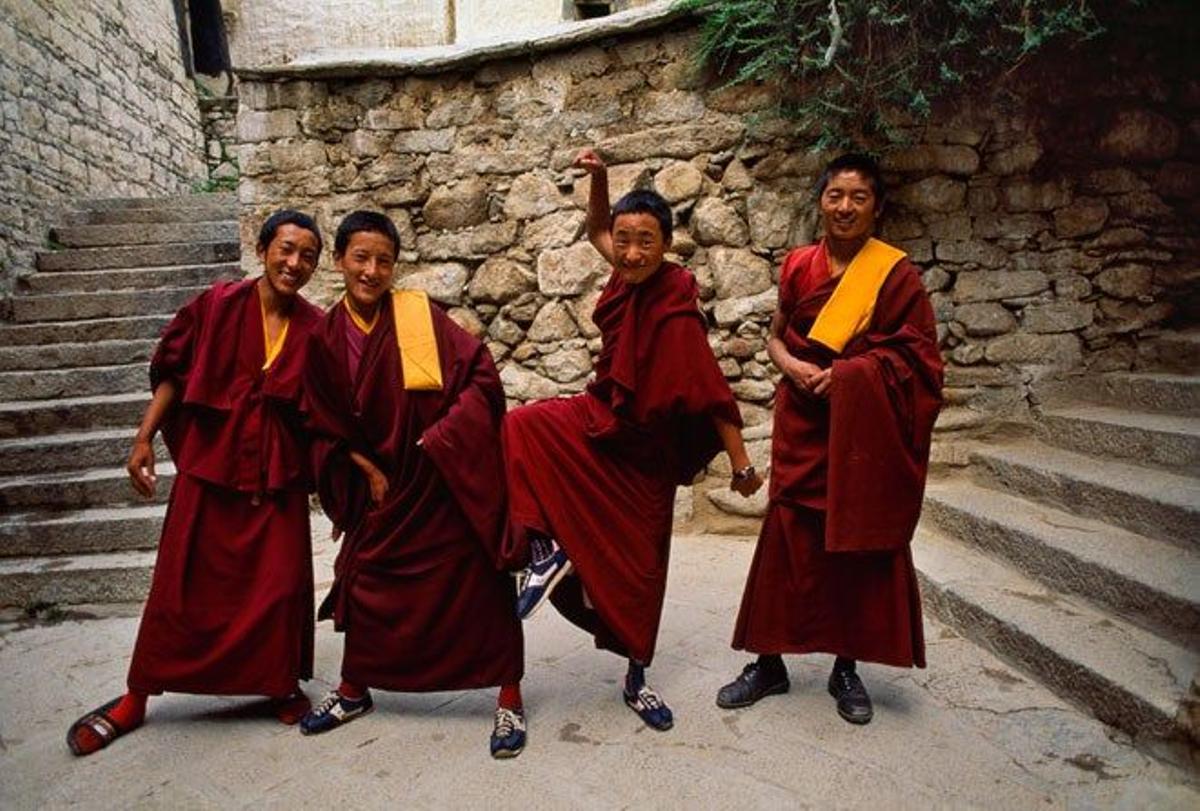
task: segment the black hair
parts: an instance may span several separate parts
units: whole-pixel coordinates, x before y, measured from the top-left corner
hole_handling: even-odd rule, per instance
[[[844,172],[854,172],[859,174],[871,185],[876,201],[875,206],[877,211],[882,209],[886,195],[886,190],[881,170],[877,162],[871,156],[861,153],[846,153],[839,156],[828,163],[818,181],[816,189],[816,195],[819,199],[834,176]]]
[[[313,218],[299,211],[290,209],[282,209],[271,214],[261,226],[257,242],[257,248],[261,251],[265,252],[273,241],[280,227],[287,224],[292,224],[309,231],[315,236],[317,243],[317,251],[318,257],[323,248],[323,241],[317,225]]]
[[[662,196],[652,190],[637,189],[622,196],[612,208],[611,220],[614,224],[617,217],[623,214],[650,214],[656,219],[659,225],[665,244],[671,244],[673,232],[673,217],[670,207]]]
[[[393,222],[384,214],[378,212],[363,210],[357,210],[345,216],[339,224],[335,238],[334,249],[334,256],[342,256],[345,252],[354,233],[369,232],[382,234],[390,239],[394,248],[394,254],[398,256],[400,248],[400,239],[399,234]]]

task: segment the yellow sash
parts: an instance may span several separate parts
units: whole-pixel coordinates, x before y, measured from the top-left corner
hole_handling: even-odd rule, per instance
[[[405,390],[442,390],[443,384],[438,347],[434,331],[430,301],[426,292],[417,290],[392,290],[392,307],[396,333],[401,359]]]
[[[870,322],[880,289],[894,266],[906,256],[905,252],[871,237],[855,256],[843,273],[833,293],[818,315],[808,334],[808,338],[840,353],[850,341],[866,329]]]
[[[264,340],[265,360],[261,370],[266,371],[272,364],[282,349],[285,342],[291,319],[286,319],[283,327],[275,341],[271,342],[269,335],[265,305],[260,296],[259,300]]]

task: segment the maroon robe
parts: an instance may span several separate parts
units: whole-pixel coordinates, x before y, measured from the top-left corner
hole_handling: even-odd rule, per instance
[[[311,678],[313,651],[313,584],[308,499],[311,482],[299,405],[308,333],[320,322],[320,310],[296,297],[284,345],[267,371],[261,309],[255,279],[217,284],[182,307],[166,329],[150,365],[152,388],[169,379],[178,386],[178,398],[163,423],[162,432],[177,469],[162,532],[150,594],[144,610],[128,678],[130,689],[147,693],[174,692],[284,696],[294,690],[298,679]]]
[[[499,555],[505,503],[498,434],[505,401],[499,378],[487,349],[435,307],[431,308],[443,379],[442,391],[406,391],[389,296],[370,335],[363,336],[341,303],[332,308],[310,341],[306,397],[318,491],[328,516],[345,533],[335,565],[335,583],[320,612],[345,634],[342,678],[361,686],[407,691],[466,689],[518,682],[523,673],[523,635],[515,610],[515,582],[501,568]],[[349,457],[351,451],[362,453],[384,472],[390,485],[382,505],[370,506],[367,479]]]
[[[840,355],[805,336],[839,281],[830,277],[823,244],[792,251],[784,261],[780,284],[780,309],[787,320],[783,340],[794,357],[833,370],[828,401],[801,391],[785,376],[778,385],[775,406],[769,506],[749,574],[732,646],[760,653],[822,652],[898,666],[925,666],[920,600],[909,544],[920,511],[932,429],[941,402],[942,368],[933,313],[915,266],[903,258],[883,281],[868,328],[849,342]]]
[[[602,332],[603,346],[596,365],[596,378],[583,395],[526,405],[507,414],[503,428],[514,558],[526,556],[530,530],[556,538],[574,565],[577,577],[568,578],[552,595],[552,601],[569,620],[594,634],[597,646],[649,665],[653,656],[665,590],[675,488],[690,483],[721,447],[713,418],[741,426],[740,412],[707,342],[705,322],[697,304],[697,284],[689,270],[667,263],[638,286],[627,284],[614,272],[597,304],[593,320]]]

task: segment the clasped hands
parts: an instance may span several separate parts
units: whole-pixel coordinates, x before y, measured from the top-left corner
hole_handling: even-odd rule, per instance
[[[799,390],[820,398],[827,398],[832,381],[832,367],[823,369],[812,363],[793,358],[786,366],[784,371],[787,376]]]

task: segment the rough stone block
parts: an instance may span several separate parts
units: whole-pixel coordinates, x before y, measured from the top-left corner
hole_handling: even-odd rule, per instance
[[[704,179],[702,173],[691,162],[677,161],[669,164],[657,173],[654,177],[654,189],[670,203],[676,203],[693,198],[700,194]]]
[[[1029,332],[1040,333],[1058,333],[1069,332],[1089,326],[1094,321],[1095,305],[1089,302],[1067,301],[1027,305],[1022,314],[1022,327]]]
[[[1095,198],[1079,198],[1070,205],[1053,212],[1055,233],[1059,238],[1068,239],[1097,233],[1102,229],[1109,216],[1109,207],[1103,199]]]
[[[488,186],[482,179],[472,178],[452,186],[438,186],[432,190],[422,212],[426,224],[435,229],[458,229],[481,224],[488,219]]]
[[[746,249],[715,247],[708,252],[708,266],[712,274],[717,295],[721,299],[741,298],[765,291],[772,287],[771,267],[770,263]]]
[[[704,245],[721,245],[742,246],[749,241],[749,230],[745,222],[730,205],[717,198],[708,197],[701,200],[693,211],[690,223],[690,230],[697,243]]]
[[[943,175],[936,175],[902,187],[896,190],[892,197],[900,205],[919,211],[948,212],[960,209],[963,205],[966,195],[966,184]]]
[[[414,289],[426,291],[433,300],[450,305],[461,304],[463,291],[469,273],[465,266],[457,263],[438,263],[430,265],[420,264],[409,266],[401,266],[397,268],[397,286],[404,289]]]
[[[1009,310],[994,302],[980,302],[960,305],[954,308],[954,320],[962,324],[969,336],[989,336],[1002,334],[1011,331],[1016,325],[1016,319]]]
[[[954,301],[958,303],[994,301],[1032,296],[1049,289],[1049,280],[1044,272],[1029,270],[1027,271],[965,271],[957,273],[954,287],[952,291]]]
[[[538,288],[543,294],[552,296],[567,295],[576,295],[585,291],[598,279],[602,278],[608,271],[608,266],[601,255],[588,243],[578,243],[570,247],[545,251],[538,257],[537,268]]]

